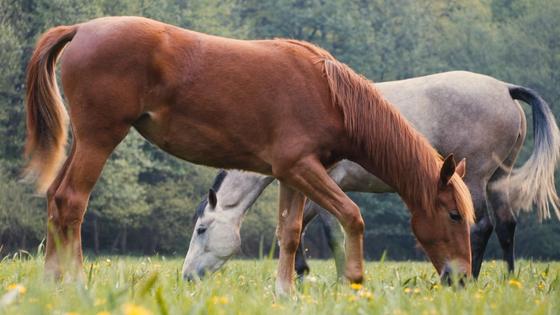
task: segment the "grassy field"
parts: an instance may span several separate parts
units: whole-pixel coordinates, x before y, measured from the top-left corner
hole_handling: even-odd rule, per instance
[[[311,261],[312,275],[302,284],[298,284],[298,293],[292,298],[277,299],[274,294],[274,276],[276,260],[232,261],[220,272],[199,283],[188,283],[181,280],[180,271],[182,260],[159,257],[134,258],[130,257],[103,257],[85,262],[86,279],[84,284],[48,282],[43,279],[42,258],[5,258],[0,264],[0,314],[126,314],[130,315],[157,314],[393,314],[560,314],[560,263],[518,261],[518,274],[509,277],[504,272],[504,265],[493,261],[485,262],[479,282],[469,283],[465,289],[441,287],[431,265],[427,263],[405,262],[371,262],[366,264],[366,282],[361,286],[337,283],[333,261]]]

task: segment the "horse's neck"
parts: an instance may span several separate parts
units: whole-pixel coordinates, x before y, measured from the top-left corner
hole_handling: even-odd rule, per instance
[[[228,211],[235,212],[236,215],[240,220],[246,212],[254,203],[264,190],[274,179],[273,177],[258,174],[249,172],[237,171],[233,170],[229,171],[217,193],[217,197]]]
[[[437,154],[426,139],[414,129],[411,124],[398,111],[386,118],[387,129],[382,132],[375,133],[374,137],[385,137],[373,140],[379,143],[375,146],[378,150],[369,156],[369,161],[359,163],[370,172],[392,187],[408,204],[419,204],[423,207],[429,206],[429,201],[436,193],[439,174],[439,164]]]

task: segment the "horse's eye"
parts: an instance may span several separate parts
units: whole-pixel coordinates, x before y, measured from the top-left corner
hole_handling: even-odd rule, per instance
[[[455,222],[461,222],[462,218],[458,211],[456,209],[452,209],[454,210],[449,211],[449,215],[451,220]]]
[[[206,232],[207,228],[205,227],[201,227],[197,228],[197,234],[200,235],[201,235]]]

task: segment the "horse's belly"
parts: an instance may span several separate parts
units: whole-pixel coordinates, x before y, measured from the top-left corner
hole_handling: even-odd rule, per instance
[[[224,133],[209,130],[205,125],[196,124],[193,120],[183,116],[179,113],[174,113],[172,117],[161,112],[151,112],[144,115],[133,125],[143,137],[166,152],[186,161],[207,166],[229,169],[242,169],[267,174],[271,174],[271,166],[260,158],[249,147],[240,142],[234,142],[227,138]]]

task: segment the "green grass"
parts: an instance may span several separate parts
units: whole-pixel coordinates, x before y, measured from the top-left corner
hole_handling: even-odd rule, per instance
[[[371,262],[366,264],[366,281],[362,288],[352,288],[349,284],[336,283],[336,273],[333,261],[311,261],[312,275],[302,284],[298,285],[297,294],[292,298],[276,298],[274,292],[274,277],[277,261],[264,260],[232,261],[224,269],[199,283],[182,282],[180,274],[182,260],[157,257],[134,258],[130,257],[104,257],[84,262],[86,278],[85,283],[57,283],[44,280],[42,258],[6,258],[0,264],[0,305],[0,313],[13,314],[204,314],[389,314],[560,314],[560,263],[518,261],[518,272],[509,278],[502,263],[492,261],[484,263],[482,273],[478,282],[469,283],[465,289],[441,287],[432,266],[428,263],[406,262]]]

